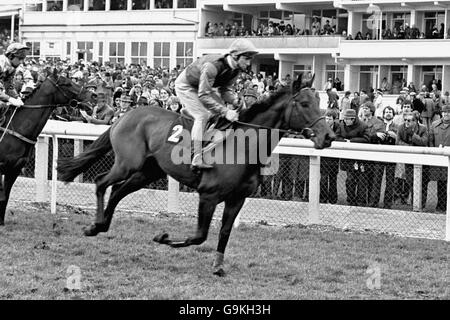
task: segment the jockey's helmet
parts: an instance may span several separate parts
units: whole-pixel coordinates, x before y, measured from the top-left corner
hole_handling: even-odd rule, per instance
[[[9,57],[7,58],[12,58],[15,56],[22,58],[25,58],[27,54],[27,51],[31,49],[30,48],[23,44],[19,43],[15,42],[17,43],[11,43],[7,48],[5,52],[5,56]]]
[[[238,56],[241,55],[245,55],[251,57],[252,57],[258,53],[257,49],[251,41],[247,39],[240,38],[238,39],[234,40],[229,49],[230,54],[234,53]]]

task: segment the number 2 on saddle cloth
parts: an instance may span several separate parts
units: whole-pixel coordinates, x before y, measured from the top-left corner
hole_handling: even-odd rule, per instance
[[[175,119],[169,127],[168,135],[167,136],[166,141],[171,144],[175,145],[180,143],[188,137],[191,142],[190,135],[193,124],[193,118],[188,114],[184,112],[179,117]],[[221,117],[217,116],[210,119],[207,124],[204,136],[207,140],[203,141],[203,150],[207,146],[212,142],[214,135],[218,130],[222,131],[227,129],[231,127],[232,123]],[[193,148],[191,148],[191,152],[193,152]],[[216,139],[213,140],[216,142]]]

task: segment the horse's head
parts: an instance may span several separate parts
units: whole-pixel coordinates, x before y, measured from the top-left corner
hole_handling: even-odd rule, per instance
[[[59,76],[56,67],[52,72],[48,72],[46,80],[45,79],[41,86],[45,91],[44,87],[48,87],[48,94],[52,94],[53,96],[54,103],[63,105],[66,104],[74,105],[78,105],[78,102],[90,101],[93,93],[87,90],[83,87],[67,78],[68,77]]]
[[[294,85],[294,95],[291,102],[284,115],[284,123],[291,129],[302,132],[305,136],[313,141],[315,148],[320,149],[331,146],[331,142],[335,139],[335,134],[327,124],[323,116],[319,106],[320,100],[317,92],[313,91],[311,87],[314,80],[314,75],[310,74],[304,74],[298,79]]]

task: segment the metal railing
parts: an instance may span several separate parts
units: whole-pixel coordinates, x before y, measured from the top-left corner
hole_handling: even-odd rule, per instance
[[[318,224],[357,230],[370,230],[405,236],[450,240],[450,221],[448,209],[450,205],[448,169],[442,168],[447,174],[441,177],[440,182],[431,181],[430,168],[445,167],[449,165],[450,148],[432,148],[333,142],[332,147],[321,150],[314,149],[310,140],[283,138],[275,149],[272,161],[278,163],[277,170],[266,169],[257,192],[248,198],[236,222],[242,221],[280,225],[299,224]],[[33,198],[36,202],[50,203],[51,213],[56,213],[59,205],[85,209],[95,209],[96,205],[94,178],[98,174],[110,169],[114,160],[112,153],[107,154],[90,169],[69,185],[57,180],[56,164],[58,157],[69,157],[77,154],[106,130],[108,126],[55,121],[49,120],[36,146],[35,158],[27,166],[23,176],[17,180],[12,193],[12,201],[28,201]],[[197,215],[198,196],[196,192],[170,178],[160,180],[124,198],[116,209],[135,212],[156,213],[164,212],[185,215]],[[410,189],[403,193],[397,190],[403,184],[410,182]],[[406,174],[397,176],[397,169],[406,163]],[[387,182],[393,173],[395,168],[395,188]],[[356,186],[358,197],[352,200],[348,195]],[[355,164],[355,170],[344,167],[345,161]],[[446,196],[446,209],[442,210],[442,200]],[[442,211],[435,211],[436,198],[439,205]],[[222,210],[224,205],[219,205],[217,209]],[[330,182],[323,183],[330,177]]]

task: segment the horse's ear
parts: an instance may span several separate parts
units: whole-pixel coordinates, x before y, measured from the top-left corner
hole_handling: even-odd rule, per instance
[[[306,87],[311,88],[314,81],[315,76],[316,75],[309,72],[310,73],[304,73],[302,76],[302,86],[300,87],[304,88]]]

